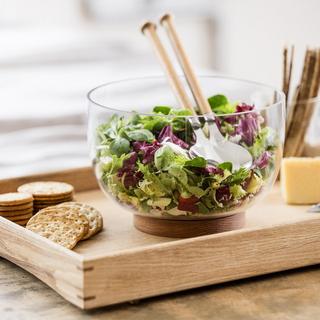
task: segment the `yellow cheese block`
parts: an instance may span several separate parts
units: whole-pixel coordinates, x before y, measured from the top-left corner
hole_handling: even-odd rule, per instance
[[[281,172],[281,186],[283,197],[288,204],[314,204],[320,202],[320,157],[313,158],[292,157],[282,159]]]

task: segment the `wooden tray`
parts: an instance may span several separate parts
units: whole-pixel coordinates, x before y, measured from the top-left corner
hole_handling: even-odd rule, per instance
[[[83,168],[52,174],[0,181],[0,192],[13,191],[20,184],[28,181],[53,179],[72,183],[75,187],[77,200],[89,203],[100,209],[104,216],[105,230],[93,238],[78,244],[74,251],[68,250],[9,221],[0,217],[0,255],[25,269],[43,281],[66,299],[80,308],[88,309],[193,288],[248,277],[320,263],[320,214],[306,213],[306,206],[286,206],[281,199],[278,186],[261,202],[247,212],[247,223],[244,229],[206,236],[181,240],[157,237],[139,232],[133,227],[132,214],[105,197],[98,189],[91,168]]]

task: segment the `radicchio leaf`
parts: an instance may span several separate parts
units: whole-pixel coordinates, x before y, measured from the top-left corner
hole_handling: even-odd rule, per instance
[[[198,211],[198,206],[195,204],[200,200],[195,196],[194,195],[188,198],[185,198],[181,196],[179,198],[178,209],[184,211],[193,212],[193,213]]]
[[[203,173],[206,174],[218,174],[222,176],[224,175],[224,170],[220,168],[218,168],[214,166],[208,166],[204,168],[203,169]]]
[[[123,161],[123,166],[118,171],[117,175],[119,178],[123,178],[123,183],[126,188],[133,187],[131,186],[136,186],[139,181],[143,178],[143,176],[142,172],[136,170],[136,162],[138,158],[138,154],[136,152],[132,152],[129,158]]]
[[[161,144],[157,141],[156,140],[152,142],[154,143],[140,142],[134,142],[133,145],[133,150],[134,148],[135,152],[139,152],[141,151],[143,156],[142,163],[146,164],[150,163],[154,161],[154,155],[157,150],[161,147]]]
[[[186,149],[190,146],[188,144],[179,138],[174,134],[171,126],[169,125],[167,126],[165,126],[161,131],[158,137],[159,142],[168,141],[180,146],[181,147],[185,149]]]
[[[239,105],[237,105],[236,110],[236,112],[243,112],[250,111],[254,109],[254,106],[252,105],[248,105],[243,103]]]
[[[221,203],[225,204],[226,203],[231,200],[231,195],[230,190],[228,186],[222,186],[216,190],[216,200]]]
[[[253,113],[248,113],[241,116],[240,120],[235,131],[235,134],[237,134],[241,136],[241,140],[249,146],[251,146],[252,145],[257,134],[259,129],[258,115],[259,114],[251,112]],[[237,106],[236,110],[238,111],[236,112],[241,112],[250,111],[254,109],[254,106],[250,105],[242,104]]]
[[[272,157],[270,153],[271,152],[266,151],[262,153],[259,158],[257,158],[254,162],[254,166],[260,169],[263,169],[267,167],[269,163],[270,158]]]
[[[236,124],[237,122],[237,116],[226,116],[222,118],[224,119],[223,120],[231,124]]]

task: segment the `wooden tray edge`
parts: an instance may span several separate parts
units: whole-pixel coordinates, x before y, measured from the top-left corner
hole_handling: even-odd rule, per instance
[[[268,227],[244,227],[240,229],[228,231],[222,233],[218,233],[188,238],[175,239],[175,241],[172,241],[148,245],[141,248],[129,249],[122,249],[115,253],[109,254],[106,256],[99,255],[86,257],[83,258],[84,266],[89,268],[91,263],[96,263],[96,261],[105,258],[109,258],[144,252],[149,250],[158,249],[171,249],[175,247],[179,247],[183,246],[187,244],[196,242],[200,244],[200,243],[205,242],[219,238],[226,238],[231,237],[235,235],[244,233],[245,234],[254,232],[258,232],[261,230],[274,230],[275,228],[284,227],[316,220],[320,222],[320,216],[303,220],[299,219],[292,220],[289,222],[269,225]]]
[[[1,236],[0,243],[0,256],[8,260],[24,269],[38,278],[66,299],[80,308],[84,308],[83,286],[84,282],[84,273],[83,260],[82,256],[30,231],[4,218],[0,217],[0,232]]]
[[[265,229],[256,229],[249,232],[232,231],[223,237],[207,236],[191,239],[178,241],[180,245],[173,243],[159,245],[143,250],[127,252],[94,260],[84,262],[84,266],[87,271],[84,274],[84,295],[90,299],[84,300],[84,309],[89,309],[173,292],[245,278],[312,265],[320,263],[320,217],[313,219]],[[183,269],[183,274],[178,272]]]
[[[83,260],[82,256],[72,251],[62,247],[12,222],[0,217],[0,232],[6,240],[0,240],[0,256],[12,262],[34,275],[66,299],[75,305],[83,309],[86,298],[83,295],[83,282],[84,274]],[[93,167],[81,167],[64,170],[61,170],[12,178],[0,179],[0,193],[11,192],[15,191],[21,185],[28,182],[37,181],[46,181],[50,180],[67,182],[73,185],[76,192],[83,192],[98,189],[99,187],[93,171]],[[38,268],[40,264],[48,262],[46,261],[51,254],[58,254],[64,261],[68,261],[68,268],[74,268],[72,272],[75,276],[71,280],[72,284],[68,285],[69,277],[55,279],[55,275],[49,274],[45,271],[44,273],[39,272]],[[25,243],[32,247],[31,254],[35,254],[40,255],[39,259],[26,263],[30,257],[30,250],[21,250],[21,243],[25,247]],[[52,257],[48,259],[54,266],[56,261]],[[16,251],[21,255],[16,259]],[[57,269],[61,268],[58,264]],[[61,270],[62,273],[66,270]]]
[[[69,183],[73,185],[76,192],[79,192],[93,190],[99,188],[92,167],[83,167],[81,168],[75,168],[61,171],[57,171],[48,173],[44,173],[20,177],[4,179],[0,180],[0,193],[12,192],[16,190],[21,185],[28,182],[35,181],[47,181],[45,180],[61,181]]]

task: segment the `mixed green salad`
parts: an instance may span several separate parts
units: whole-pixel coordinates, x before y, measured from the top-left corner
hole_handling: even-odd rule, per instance
[[[208,215],[231,210],[242,205],[259,192],[271,175],[274,165],[275,151],[278,145],[277,139],[272,129],[264,125],[264,120],[252,105],[241,103],[230,103],[224,95],[216,95],[208,99],[212,109],[218,116],[215,120],[222,134],[228,139],[245,147],[251,154],[254,160],[251,168],[242,168],[234,170],[230,162],[221,163],[215,166],[208,164],[206,159],[199,157],[190,157],[188,153],[189,148],[195,143],[195,136],[188,119],[191,115],[189,111],[165,106],[157,106],[153,108],[153,115],[144,115],[134,114],[130,119],[114,114],[108,121],[97,128],[98,141],[96,161],[101,174],[101,183],[122,203],[128,204],[140,212],[151,215],[180,216]]]

